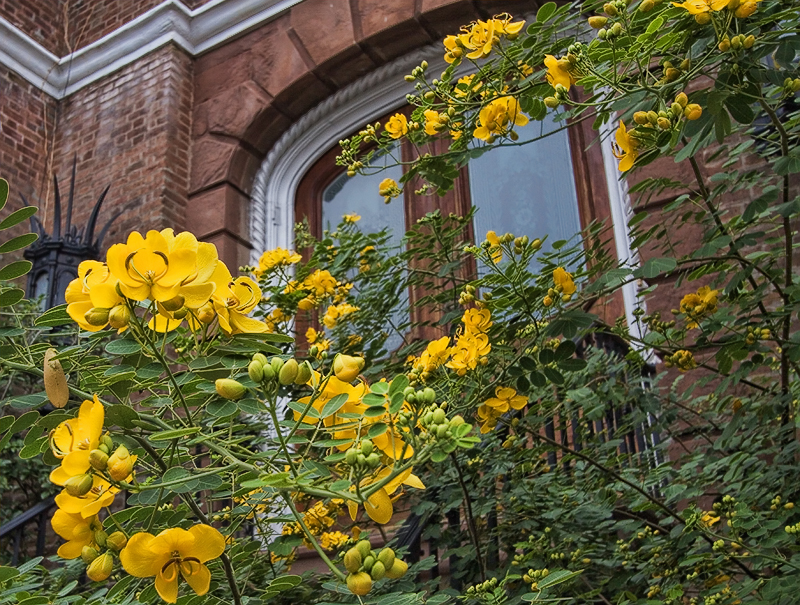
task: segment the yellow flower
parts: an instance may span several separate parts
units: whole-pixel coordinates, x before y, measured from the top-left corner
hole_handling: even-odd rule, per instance
[[[65,291],[65,300],[68,304],[67,311],[70,316],[83,330],[94,332],[101,330],[108,325],[108,317],[114,307],[124,304],[124,300],[117,292],[116,288],[118,280],[111,275],[106,264],[96,261],[82,261],[78,268],[78,277],[70,282]],[[90,312],[92,316],[92,324],[88,321]],[[123,326],[120,331],[124,330]]]
[[[107,481],[94,474],[92,487],[88,493],[83,496],[71,496],[64,490],[55,497],[55,501],[58,507],[68,513],[73,514],[78,514],[85,519],[90,518],[98,514],[101,509],[109,506],[113,503],[115,496],[120,490],[114,487]]]
[[[398,113],[391,117],[385,126],[386,133],[389,133],[390,137],[394,139],[398,139],[407,134],[409,130],[408,127],[408,121],[405,115],[400,113]]]
[[[441,131],[445,129],[448,121],[442,119],[443,115],[434,110],[424,110],[425,123],[425,127],[424,127],[426,134],[433,136],[437,135]]]
[[[517,36],[525,25],[525,21],[512,22],[512,17],[507,12],[494,17],[492,21],[494,28],[494,32],[498,34],[510,36]]]
[[[469,96],[471,93],[478,92],[482,86],[482,82],[478,81],[473,84],[475,73],[459,78],[453,91],[454,95],[459,98],[463,98]]]
[[[564,59],[558,59],[552,55],[545,55],[544,63],[548,70],[546,76],[547,80],[554,88],[558,85],[561,85],[568,90],[575,81],[569,70],[569,63]]]
[[[457,37],[465,49],[468,49],[467,58],[474,60],[484,58],[490,54],[494,44],[497,40],[494,20],[486,22],[480,20],[462,28],[464,32]]]
[[[491,320],[491,312],[487,309],[467,309],[462,317],[462,321],[465,327],[465,333],[470,334],[478,334],[485,333],[494,324]]]
[[[560,287],[560,292],[565,295],[570,296],[576,292],[576,287],[571,274],[562,267],[557,267],[553,272],[553,279],[556,287]]]
[[[703,286],[695,293],[690,293],[684,296],[680,303],[680,312],[687,316],[687,328],[692,329],[698,327],[698,322],[702,319],[716,312],[719,290],[713,290],[708,286]]]
[[[364,508],[370,518],[378,524],[387,524],[393,516],[393,501],[392,496],[402,484],[419,489],[425,489],[424,485],[419,478],[412,474],[412,469],[409,468],[399,474],[393,479],[370,496],[364,504]],[[371,484],[380,481],[391,474],[393,469],[389,467],[384,467],[374,476],[363,480],[360,485],[362,490]],[[347,504],[352,521],[356,519],[359,502],[348,499]]]
[[[348,303],[342,303],[338,305],[333,305],[328,307],[323,317],[323,322],[327,328],[332,329],[337,325],[339,321],[347,315],[351,314],[359,310],[359,307],[356,307]]]
[[[495,231],[491,230],[486,233],[486,240],[491,244],[491,248],[489,249],[491,258],[493,263],[496,264],[502,260],[503,256],[503,252],[500,246],[500,241]]]
[[[368,386],[360,381],[354,386],[333,376],[324,383],[322,391],[317,393],[312,405],[317,412],[321,412],[325,404],[339,394],[347,394],[348,398],[343,407],[335,413],[324,419],[325,426],[332,426],[338,423],[337,413],[356,413],[361,414],[368,408],[360,402],[368,392]],[[321,377],[318,372],[314,372],[308,384],[316,389],[320,386]],[[313,397],[308,396],[297,400],[306,407]],[[303,419],[304,423],[314,423],[318,420],[306,415]],[[301,419],[301,413],[295,410],[294,415],[295,422]],[[344,421],[350,423],[350,419]]]
[[[259,259],[259,265],[254,274],[258,277],[278,266],[284,266],[294,264],[301,260],[301,255],[295,252],[280,247],[264,252]]]
[[[386,203],[389,203],[394,198],[400,195],[402,192],[397,182],[391,178],[386,178],[380,182],[378,190],[380,195],[385,199]]]
[[[343,215],[343,219],[345,223],[350,223],[350,224],[358,222],[361,218],[361,216],[353,212],[348,214]]]
[[[716,513],[712,515],[710,512],[705,512],[701,518],[700,521],[703,526],[710,528],[716,523],[720,521],[720,517]]]
[[[613,151],[616,158],[620,160],[618,168],[623,172],[628,171],[633,165],[638,155],[638,142],[628,132],[623,122],[621,120],[619,127],[615,134],[616,144]]]
[[[311,290],[314,296],[320,298],[334,294],[338,283],[328,270],[318,270],[308,276],[304,280],[301,287],[307,290]]]
[[[309,327],[306,331],[305,335],[307,340],[308,344],[312,344],[316,343],[319,337],[319,333],[312,327]]]
[[[458,36],[452,35],[447,35],[443,42],[445,49],[445,53],[444,57],[445,61],[451,64],[461,59],[463,52]]]
[[[217,286],[212,300],[218,319],[220,328],[228,335],[242,333],[262,333],[267,331],[268,327],[266,323],[246,316],[261,302],[262,292],[258,285],[248,277],[240,277],[234,280],[225,264],[219,261],[213,279]]]
[[[171,246],[164,232],[150,230],[144,238],[137,232],[132,232],[129,236],[126,244],[114,244],[109,250],[107,256],[108,267],[114,277],[118,279],[121,293],[131,299],[139,301],[150,299],[162,302],[172,299],[180,294],[182,283],[192,277],[198,271],[198,242],[192,234],[184,232],[175,237]]]
[[[335,531],[331,532],[323,532],[320,537],[320,544],[324,550],[335,550],[347,543],[351,539],[347,535],[339,531]]]
[[[757,9],[757,4],[762,0],[747,0],[743,2],[742,1],[734,11],[734,15],[738,18],[746,18],[753,14]]]
[[[481,424],[480,432],[484,434],[489,432],[496,427],[497,423],[503,412],[498,409],[485,404],[483,404],[477,409],[477,414]]]
[[[91,451],[98,447],[102,433],[104,418],[104,407],[95,394],[93,401],[85,400],[79,410],[78,417],[62,422],[52,432],[50,436],[50,447],[55,457],[61,459],[61,465],[52,471],[50,475],[50,480],[58,485],[64,485],[69,478],[86,473],[90,468],[89,456]]]
[[[480,126],[474,130],[473,136],[485,140],[495,135],[502,136],[508,134],[515,126],[523,126],[528,123],[528,119],[520,110],[516,99],[510,96],[506,96],[495,99],[483,107],[479,114]]]
[[[59,547],[57,552],[58,556],[64,559],[74,559],[79,557],[84,546],[94,545],[94,529],[101,529],[102,525],[98,521],[96,515],[84,519],[80,514],[68,513],[61,509],[57,509],[50,521],[54,531],[67,542]]]
[[[506,413],[509,409],[520,410],[528,403],[528,398],[522,395],[518,395],[515,389],[508,387],[503,387],[497,386],[495,392],[495,397],[487,399],[484,404],[502,413]]]
[[[365,360],[361,357],[356,357],[339,353],[334,360],[332,368],[336,378],[344,382],[349,383],[356,379],[363,368],[365,364]]]
[[[474,370],[481,361],[490,352],[491,348],[488,338],[485,334],[473,334],[466,332],[459,337],[452,351],[452,356],[446,367],[455,370],[459,376],[465,375],[468,370]]]
[[[682,3],[672,2],[672,5],[676,7],[683,8],[693,15],[714,11],[720,11],[728,6],[730,0],[686,0]]]
[[[431,372],[441,366],[446,361],[450,354],[450,339],[447,335],[441,338],[430,342],[427,346],[425,350],[415,362],[414,367],[424,372]]]
[[[133,576],[142,578],[156,576],[155,584],[156,590],[163,600],[172,603],[176,602],[178,594],[178,579],[181,574],[197,595],[201,596],[207,593],[210,585],[211,575],[205,563],[220,556],[225,551],[225,539],[219,531],[209,525],[194,525],[188,530],[177,528],[166,529],[156,536],[142,532],[133,535],[120,553],[120,560],[126,572]]]

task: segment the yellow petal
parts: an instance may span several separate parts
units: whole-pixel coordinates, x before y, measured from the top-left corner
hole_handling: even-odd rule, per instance
[[[410,474],[408,478],[402,483],[407,486],[416,488],[422,490],[426,488],[422,481],[414,474]]]
[[[158,594],[165,601],[171,603],[175,603],[178,595],[178,566],[175,564],[170,564],[165,569],[159,570],[156,576],[155,587]]]
[[[213,282],[204,282],[202,283],[194,283],[183,286],[180,290],[180,294],[185,298],[184,305],[188,308],[197,309],[207,302],[214,293],[216,286]]]
[[[167,286],[161,281],[152,285],[150,289],[150,297],[155,300],[161,302],[169,300],[173,298],[179,294],[181,287],[179,283]]]
[[[136,284],[132,285],[120,280],[120,289],[127,298],[138,301],[146,300],[150,295],[150,286],[146,284]]]
[[[88,324],[85,319],[85,313],[94,307],[89,299],[85,301],[68,304],[67,311],[71,318],[85,331],[96,332],[102,330],[105,326],[96,326]]]
[[[225,538],[218,530],[208,525],[200,524],[192,527],[187,531],[194,536],[195,540],[190,556],[195,557],[202,563],[219,557],[225,551]]]
[[[76,525],[86,522],[78,514],[71,514],[59,508],[54,514],[51,520],[51,524],[54,531],[61,537],[67,540],[72,540]]]
[[[60,466],[52,470],[49,476],[49,480],[53,483],[60,486],[64,486],[67,480],[73,476],[67,472]]]
[[[70,477],[83,474],[90,468],[89,459],[89,449],[85,450],[77,450],[70,453],[62,460],[61,467],[66,474]]]
[[[205,282],[210,280],[216,267],[218,259],[218,253],[216,247],[210,243],[202,242],[198,244],[196,261],[197,269],[197,276],[193,282],[200,283]]]
[[[110,247],[107,253],[107,262],[109,271],[119,280],[125,285],[135,287],[139,285],[140,281],[135,279],[130,275],[126,266],[127,259],[130,253],[135,251],[137,248],[130,248],[125,244],[115,244]]]
[[[181,319],[173,319],[160,314],[157,314],[152,317],[148,323],[148,327],[152,330],[160,333],[169,332],[177,328],[181,325],[182,321]]]
[[[231,312],[230,315],[230,324],[232,328],[232,333],[236,334],[241,333],[262,333],[268,330],[266,323],[260,321],[237,313]]]
[[[158,281],[162,284],[168,286],[176,284],[180,282],[196,272],[197,264],[197,255],[196,251],[185,248],[181,248],[170,253],[169,258],[169,267],[165,275]]]
[[[138,577],[150,577],[156,575],[170,557],[155,556],[151,548],[152,542],[155,538],[151,533],[141,532],[133,535],[128,541],[126,546],[120,553],[120,559],[124,569],[129,574]]]
[[[165,236],[161,233],[155,230],[151,230],[147,232],[144,242],[145,246],[152,252],[158,252],[164,255],[169,255],[169,245]]]
[[[389,495],[385,489],[382,488],[370,496],[364,504],[364,507],[369,517],[374,521],[380,524],[385,524],[389,522],[393,514],[393,506]]]
[[[62,558],[69,560],[78,558],[81,554],[83,547],[89,544],[88,542],[74,541],[69,541],[60,546],[57,551],[57,555]]]
[[[88,449],[96,449],[102,432],[104,420],[104,407],[95,393],[93,400],[84,400],[79,411],[79,417],[81,424],[81,438],[89,438],[90,446]]]
[[[186,562],[182,562],[180,567],[182,576],[196,593],[200,596],[205,595],[208,591],[210,585],[211,575],[207,567],[201,563],[191,561]]]
[[[93,286],[90,291],[90,296],[91,302],[94,307],[105,308],[109,309],[125,301],[117,292],[115,285],[107,282],[104,283]]]

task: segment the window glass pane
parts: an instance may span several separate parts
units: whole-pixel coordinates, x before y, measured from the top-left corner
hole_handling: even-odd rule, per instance
[[[404,207],[402,198],[396,199],[387,205],[378,193],[380,181],[390,177],[399,182],[402,175],[402,166],[392,166],[383,171],[373,175],[350,178],[344,172],[339,176],[324,190],[322,198],[322,228],[333,230],[345,214],[355,213],[361,216],[358,226],[363,233],[376,232],[388,227],[392,231],[391,245],[399,246],[405,233]],[[392,158],[386,155],[382,158],[376,158],[374,165],[379,166],[393,163]]]
[[[567,132],[564,130],[528,145],[497,148],[470,162],[469,173],[472,202],[478,209],[474,221],[475,238],[479,242],[483,240],[487,231],[493,230],[499,235],[509,232],[517,236],[527,235],[532,239],[548,235],[548,249],[554,241],[571,238],[580,230],[577,197]],[[520,141],[530,140],[559,128],[549,115],[542,124],[533,122],[519,129]]]

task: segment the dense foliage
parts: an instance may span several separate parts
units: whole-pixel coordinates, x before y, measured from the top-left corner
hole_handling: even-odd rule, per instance
[[[609,257],[604,225],[593,225],[572,242],[488,232],[484,241],[468,242],[470,217],[428,215],[392,250],[387,233],[362,234],[354,214],[317,240],[299,225],[295,250],[267,250],[249,277],[233,278],[212,246],[170,230],[137,234],[110,249],[105,263],[87,262],[67,292],[67,305],[1,332],[0,364],[10,385],[24,376],[42,377],[47,391],[7,399],[16,413],[0,419],[4,443],[26,430],[21,458],[42,455],[60,492],[52,526],[66,540],[58,554],[73,561],[45,589],[38,560],[19,570],[0,567],[1,601],[60,591],[53,602],[365,602],[408,602],[743,603],[792,603],[799,586],[797,425],[800,290],[794,283],[799,117],[796,105],[800,14],[791,0],[688,0],[682,3],[613,1],[605,4],[543,5],[528,24],[505,15],[471,24],[443,41],[447,70],[431,80],[425,62],[406,78],[417,86],[410,119],[401,113],[344,141],[340,161],[352,175],[371,171],[370,159],[403,138],[420,147],[440,136],[450,141],[449,151],[409,161],[402,182],[384,181],[379,190],[389,203],[417,176],[428,193],[448,191],[460,166],[499,145],[515,145],[519,131],[553,110],[562,123],[591,119],[599,129],[614,116],[616,149],[622,173],[668,157],[686,167],[673,178],[647,178],[631,189],[638,199],[671,197],[658,221],[640,211],[628,223],[632,247],[649,249],[647,262]],[[449,589],[425,576],[430,560],[408,567],[409,556],[386,545],[393,516],[407,502],[450,564]],[[641,284],[634,325],[603,323],[592,309],[630,282]],[[331,573],[302,578],[288,573],[301,547],[313,549]],[[673,278],[686,293],[668,318],[646,309]],[[96,585],[79,589],[68,574],[83,565]],[[18,291],[2,290],[0,304],[19,303]],[[24,274],[25,266],[0,269],[2,279]],[[457,68],[471,63],[475,73],[456,78]],[[37,410],[49,400],[59,410],[43,415]],[[42,337],[49,327],[58,327],[57,342]]]

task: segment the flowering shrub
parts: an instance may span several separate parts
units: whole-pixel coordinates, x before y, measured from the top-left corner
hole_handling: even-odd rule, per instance
[[[415,176],[423,178],[422,192],[448,191],[460,166],[499,145],[516,144],[519,131],[554,110],[559,120],[612,122],[619,171],[628,172],[664,156],[687,164],[686,180],[646,179],[631,189],[638,196],[673,192],[665,212],[674,225],[646,228],[647,213],[637,213],[628,224],[633,246],[657,250],[642,266],[608,256],[599,224],[571,243],[489,232],[479,243],[466,240],[471,217],[428,215],[406,235],[404,250],[392,250],[387,233],[363,234],[353,213],[319,240],[299,225],[294,250],[267,250],[249,275],[234,278],[211,245],[169,229],[137,234],[109,249],[105,262],[86,261],[66,292],[67,305],[43,313],[32,329],[19,325],[1,333],[0,363],[7,374],[41,376],[46,391],[8,400],[25,414],[0,418],[4,442],[26,430],[21,457],[43,456],[60,491],[51,525],[63,540],[58,555],[78,563],[92,582],[114,582],[103,602],[174,602],[203,596],[207,602],[328,601],[428,599],[424,578],[409,581],[428,564],[409,565],[387,531],[401,505],[411,506],[450,558],[451,585],[465,602],[790,603],[795,597],[800,566],[796,418],[800,349],[794,318],[800,310],[794,267],[798,158],[798,10],[787,0],[664,3],[615,0],[605,4],[543,5],[529,24],[505,14],[471,24],[444,40],[445,73],[429,81],[425,62],[406,78],[416,86],[411,117],[399,114],[344,141],[339,161],[351,175],[371,171],[370,158],[405,138],[418,146],[444,136],[451,142],[446,154],[422,154],[410,163],[400,182],[382,180],[378,192],[389,204]],[[633,325],[603,323],[596,308],[630,282],[642,285]],[[314,550],[329,572],[320,591],[288,572],[302,545]],[[647,299],[673,277],[692,286],[669,318],[645,310]],[[38,590],[32,567],[0,572],[0,582]],[[722,157],[726,171],[706,176],[698,159]],[[689,226],[702,235],[676,253],[676,238]],[[62,328],[50,344],[31,335],[54,325]],[[456,67],[472,62],[474,73],[456,78]],[[43,416],[35,409],[49,400],[58,410]],[[11,288],[2,290],[3,304],[19,302]],[[747,189],[748,203],[741,208],[730,201]],[[20,265],[0,275],[15,278],[26,270]]]

